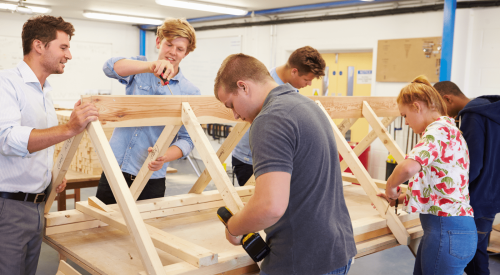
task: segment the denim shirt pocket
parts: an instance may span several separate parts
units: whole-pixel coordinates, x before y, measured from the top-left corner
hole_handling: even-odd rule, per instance
[[[450,255],[463,260],[468,259],[473,257],[476,251],[477,247],[477,231],[468,231],[450,230],[448,232],[450,244]]]
[[[150,82],[151,82],[144,74],[140,74],[135,77],[135,82],[136,80],[134,95],[150,95],[154,94],[153,89],[153,88]]]

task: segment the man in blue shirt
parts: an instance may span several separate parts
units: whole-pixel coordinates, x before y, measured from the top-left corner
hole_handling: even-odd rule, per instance
[[[182,19],[167,19],[157,30],[156,46],[159,51],[158,60],[149,62],[144,56],[138,56],[127,59],[120,57],[111,58],[103,65],[103,71],[108,77],[117,79],[121,83],[126,85],[126,95],[170,95],[169,89],[160,78],[160,75],[169,80],[169,85],[174,95],[200,95],[200,90],[184,77],[179,66],[180,62],[196,47],[195,31],[187,21]],[[165,126],[152,126],[150,127],[130,127],[116,128],[113,133],[110,142],[111,147],[129,186],[130,187]],[[165,192],[165,178],[168,162],[178,159],[189,154],[194,146],[184,126],[179,131],[173,142],[164,155],[149,163],[149,169],[154,172],[138,199],[140,200],[163,197]],[[98,187],[96,197],[107,204],[117,203],[104,173],[103,172]]]
[[[30,18],[23,26],[22,35],[23,59],[16,68],[0,71],[0,227],[0,274],[18,275],[35,274],[39,258],[45,221],[44,214],[46,192],[52,180],[54,145],[70,138],[82,132],[89,122],[97,120],[98,115],[97,108],[91,104],[83,105],[77,102],[67,124],[59,125],[50,92],[52,88],[46,79],[52,74],[63,74],[66,62],[72,58],[70,51],[70,40],[75,31],[73,25],[59,17],[44,15]],[[59,193],[65,189],[66,179],[55,190]]]
[[[433,85],[443,98],[447,106],[447,112],[449,116],[458,118],[461,130],[468,146],[470,159],[469,176],[469,188],[470,202],[473,209],[478,236],[477,250],[474,257],[465,269],[467,275],[489,275],[489,256],[487,250],[489,236],[496,214],[500,212],[500,185],[496,174],[500,165],[500,144],[498,140],[500,133],[500,95],[481,96],[471,100],[464,95],[456,84],[450,81],[442,81]]]
[[[272,77],[278,85],[282,85],[288,83],[298,90],[307,86],[310,86],[314,78],[319,78],[325,75],[325,71],[326,63],[317,50],[309,46],[305,46],[294,51],[290,56],[286,64],[274,68],[269,71]],[[252,158],[249,141],[250,128],[245,134],[232,152],[232,167],[240,186],[244,186],[254,172],[252,162]]]

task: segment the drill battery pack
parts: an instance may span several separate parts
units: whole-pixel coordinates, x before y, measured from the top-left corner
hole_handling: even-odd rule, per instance
[[[241,242],[242,246],[244,249],[252,259],[256,262],[258,262],[262,260],[269,254],[270,250],[269,246],[268,246],[260,235],[259,233],[249,233],[242,238]]]

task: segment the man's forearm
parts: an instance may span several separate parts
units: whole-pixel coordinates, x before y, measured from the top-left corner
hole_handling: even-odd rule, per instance
[[[28,143],[27,148],[30,153],[36,152],[47,148],[51,146],[66,140],[70,138],[75,135],[69,128],[65,123],[64,125],[60,125],[46,129],[33,129],[30,134]]]
[[[150,69],[150,63],[146,61],[133,60],[127,59],[121,59],[114,64],[114,69],[117,74],[123,77],[125,77],[131,75],[143,73],[147,73],[151,72]]]
[[[278,216],[272,215],[272,212],[268,211],[266,206],[260,206],[260,207],[253,202],[254,197],[252,197],[243,209],[235,215],[229,220],[228,227],[229,230],[232,235],[242,235],[247,234],[253,232],[257,232],[267,228],[271,226],[277,222],[282,216]]]

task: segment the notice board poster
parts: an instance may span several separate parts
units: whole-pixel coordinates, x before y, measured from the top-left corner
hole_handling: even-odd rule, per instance
[[[419,75],[424,75],[433,83],[439,81],[439,72],[441,56],[441,37],[428,37],[424,38],[399,39],[389,40],[378,40],[376,82],[409,82]]]

